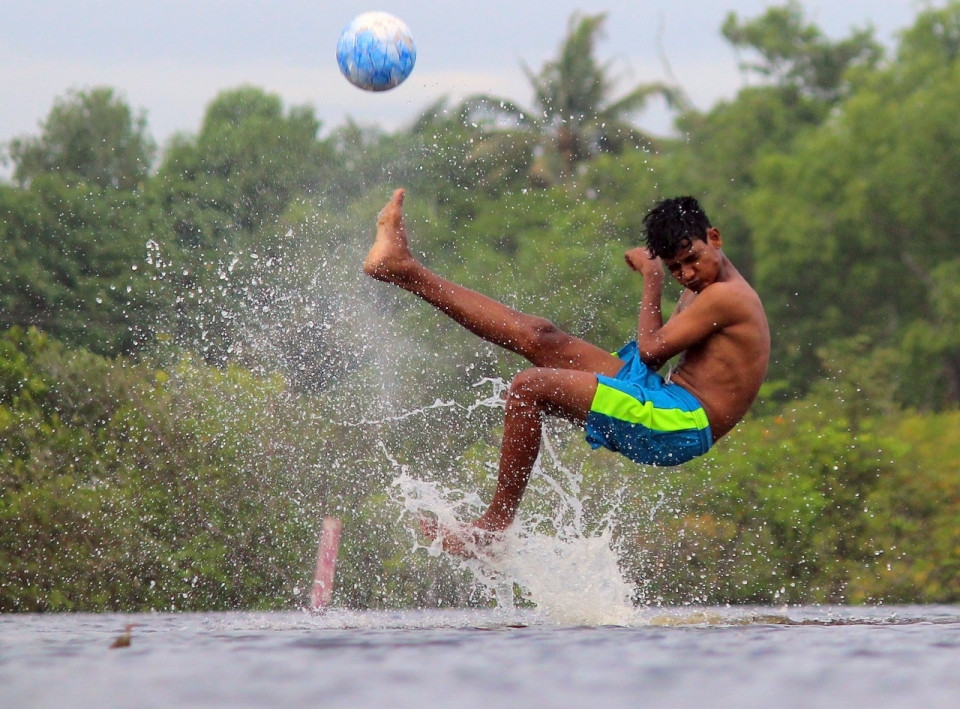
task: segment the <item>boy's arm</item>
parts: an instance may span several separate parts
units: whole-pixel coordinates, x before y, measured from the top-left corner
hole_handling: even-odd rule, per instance
[[[681,314],[690,304],[696,295],[690,290],[684,290],[671,314],[667,320],[667,325]],[[659,359],[650,359],[650,361],[644,360],[647,365],[655,371],[659,371],[673,356],[673,355]],[[638,349],[640,346],[640,335],[638,326]]]
[[[652,369],[657,370],[669,359],[705,339],[716,332],[737,322],[741,318],[735,297],[726,284],[716,283],[705,289],[671,317],[665,325],[662,320],[661,302],[664,279],[664,272],[659,259],[650,259],[644,248],[628,252],[627,263],[643,275],[644,280],[642,301],[638,321],[638,346],[641,358]]]
[[[662,296],[665,275],[659,259],[651,259],[645,249],[640,249],[640,258],[631,258],[632,252],[627,254],[627,261],[630,266],[641,273],[643,277],[643,286],[641,304],[638,316],[637,340],[642,360],[654,371],[658,371],[669,358],[649,356],[644,350],[644,343],[648,341],[653,333],[657,332],[663,328],[662,307]]]

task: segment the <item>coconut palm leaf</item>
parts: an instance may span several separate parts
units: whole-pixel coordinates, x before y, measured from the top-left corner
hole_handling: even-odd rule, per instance
[[[655,141],[631,123],[630,119],[645,109],[651,97],[661,96],[670,108],[684,110],[690,107],[681,89],[662,82],[643,83],[617,99],[610,98],[614,88],[611,63],[599,64],[595,57],[596,43],[603,35],[607,14],[583,15],[576,13],[569,18],[567,34],[560,46],[557,58],[544,64],[538,73],[521,64],[534,92],[534,105],[530,110],[512,101],[488,94],[476,94],[465,99],[447,115],[446,103],[439,103],[428,109],[435,117],[444,110],[446,121],[457,121],[457,130],[466,130],[471,137],[471,147],[466,157],[467,166],[483,173],[482,182],[493,186],[513,179],[523,171],[534,184],[547,185],[575,178],[580,164],[602,152],[618,152],[629,146],[651,148]]]
[[[653,82],[639,85],[626,95],[606,105],[597,114],[608,120],[619,120],[643,111],[646,107],[651,97],[662,97],[670,108],[681,110],[689,110],[688,100],[682,90],[660,82]]]
[[[421,113],[411,126],[409,132],[414,135],[419,135],[427,132],[435,127],[447,119],[444,115],[447,111],[449,104],[449,96],[443,96],[427,107]]]

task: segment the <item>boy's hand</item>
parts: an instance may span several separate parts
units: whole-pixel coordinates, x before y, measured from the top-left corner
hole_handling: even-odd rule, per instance
[[[663,279],[664,272],[661,259],[652,257],[647,248],[639,247],[630,250],[625,253],[625,261],[630,268],[642,274],[645,279],[658,278]]]

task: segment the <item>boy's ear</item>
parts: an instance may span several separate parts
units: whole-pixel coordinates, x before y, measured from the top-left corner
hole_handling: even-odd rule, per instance
[[[720,231],[713,227],[707,229],[706,235],[708,244],[717,249],[722,248],[722,237]]]

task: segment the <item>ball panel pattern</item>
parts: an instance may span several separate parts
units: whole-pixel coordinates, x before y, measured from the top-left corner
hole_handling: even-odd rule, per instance
[[[416,60],[416,49],[408,28],[402,21],[386,13],[374,12],[360,15],[345,28],[337,43],[337,60],[341,71],[351,83],[366,90],[382,91],[394,88],[407,78],[412,71]]]

